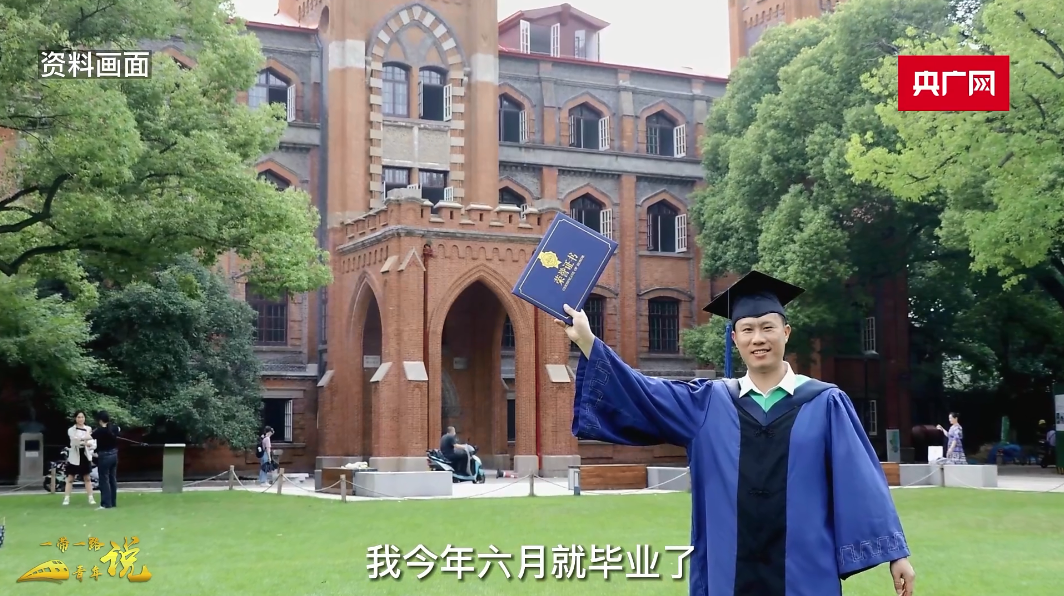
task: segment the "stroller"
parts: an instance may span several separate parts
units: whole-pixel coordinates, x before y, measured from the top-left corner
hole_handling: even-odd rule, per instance
[[[51,471],[54,470],[55,474],[55,481],[56,491],[65,490],[67,461],[69,451],[69,447],[64,447],[60,453],[60,458],[50,463],[49,473],[45,478],[43,482],[45,492],[51,492]],[[94,456],[91,467],[90,480],[94,491],[99,489],[99,475],[96,460]],[[84,489],[84,482],[82,477],[75,477],[73,481],[73,489]]]

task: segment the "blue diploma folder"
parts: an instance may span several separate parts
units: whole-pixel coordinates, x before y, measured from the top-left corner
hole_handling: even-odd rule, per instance
[[[581,309],[597,283],[618,246],[616,242],[594,231],[564,214],[558,214],[552,222],[512,290],[513,294],[567,324],[572,324],[572,319],[563,310],[564,303],[577,310]]]

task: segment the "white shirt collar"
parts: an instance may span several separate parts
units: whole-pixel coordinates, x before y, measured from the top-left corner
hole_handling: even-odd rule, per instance
[[[784,376],[778,385],[766,391],[763,395],[768,396],[777,388],[782,389],[793,396],[797,382],[796,376],[788,363],[784,361],[786,372]],[[744,396],[751,391],[758,391],[751,379],[748,372],[745,376],[739,379],[740,396]]]

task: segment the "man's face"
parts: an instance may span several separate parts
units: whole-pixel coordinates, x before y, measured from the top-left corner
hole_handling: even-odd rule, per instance
[[[733,329],[732,336],[734,342],[749,370],[754,371],[767,371],[779,366],[784,357],[785,347],[791,330],[780,315],[773,313],[756,318],[750,317],[738,320]]]

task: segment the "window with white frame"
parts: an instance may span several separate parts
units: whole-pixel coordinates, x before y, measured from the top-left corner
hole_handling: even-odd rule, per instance
[[[863,420],[867,434],[870,436],[877,436],[878,432],[878,413],[877,400],[867,400],[864,404],[864,413]]]
[[[560,24],[556,23],[548,25],[536,24],[521,19],[519,27],[520,37],[520,51],[525,53],[555,56],[560,56]]]
[[[516,343],[514,330],[509,316],[507,316],[505,320],[503,329],[501,347],[503,349],[511,350],[515,348]]]
[[[404,117],[409,117],[409,70],[405,65],[393,63],[383,65],[382,84],[382,113],[387,116]]]
[[[419,73],[418,91],[419,95],[419,117],[424,120],[439,121],[450,121],[452,116],[451,112],[452,98],[452,87],[446,83],[446,73],[437,68],[421,68]]]
[[[287,119],[289,121],[295,120],[295,86],[272,69],[267,68],[259,72],[255,85],[248,92],[248,106],[252,108],[268,104],[280,104],[285,106]]]
[[[448,173],[445,171],[419,170],[419,182],[422,193],[422,198],[431,201],[434,205],[439,202],[445,200]]]
[[[386,197],[390,191],[401,188],[407,188],[410,184],[410,168],[387,167],[383,167],[383,179],[385,187],[385,193]]]
[[[274,431],[272,438],[272,443],[290,443],[294,441],[294,400],[289,398],[270,397],[268,393],[263,399],[262,419],[264,425],[272,427]]]
[[[569,146],[575,148],[608,150],[611,144],[610,135],[610,116],[601,113],[586,102],[575,107],[569,111],[568,125],[569,135]]]
[[[581,59],[586,59],[587,55],[586,50],[586,30],[577,30],[574,35],[574,57]]]
[[[862,325],[861,336],[862,352],[866,354],[877,352],[876,339],[876,321],[874,316],[870,316],[865,318]]]
[[[681,214],[665,200],[652,204],[647,210],[647,250],[651,252],[672,253],[681,253],[687,251],[687,235],[686,214]]]
[[[681,157],[686,157],[687,141],[686,124],[680,124],[662,110],[646,118],[646,150],[648,154],[664,156]]]
[[[521,195],[509,188],[503,188],[499,190],[499,205],[507,205],[520,207],[525,205],[525,200]]]
[[[570,217],[587,227],[613,240],[613,229],[612,210],[607,208],[596,199],[588,195],[582,195],[570,203]]]
[[[524,143],[528,142],[528,130],[527,115],[521,104],[516,101],[508,95],[502,94],[499,98],[499,138],[501,142]]]

